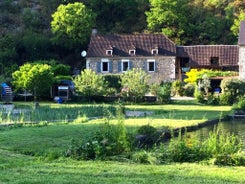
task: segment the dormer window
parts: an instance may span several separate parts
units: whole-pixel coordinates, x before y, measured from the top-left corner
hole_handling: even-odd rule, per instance
[[[129,50],[129,54],[131,55],[135,55],[136,51],[135,49],[131,49],[133,50]]]
[[[106,50],[106,55],[113,55],[113,50],[111,48],[110,50]]]
[[[155,48],[151,50],[151,54],[154,55],[158,55],[158,48]]]
[[[217,57],[212,57],[211,56],[210,61],[211,66],[218,66],[219,64],[219,58]]]

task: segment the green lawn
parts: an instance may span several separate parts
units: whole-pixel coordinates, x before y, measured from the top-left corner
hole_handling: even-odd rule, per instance
[[[24,184],[33,183],[41,183],[45,184],[50,183],[54,184],[69,183],[75,184],[76,183],[96,183],[94,184],[109,183],[135,184],[150,183],[155,184],[164,183],[178,184],[197,183],[210,184],[217,183],[227,184],[232,183],[245,183],[245,167],[219,167],[210,165],[192,164],[182,163],[184,164],[156,165],[142,165],[124,162],[92,161],[79,161],[61,158],[61,159],[51,161],[45,160],[41,160],[37,158],[13,153],[8,151],[0,150],[0,183],[26,183]]]
[[[157,165],[151,165],[135,164],[129,161],[125,162],[107,161],[79,161],[64,157],[64,155],[70,144],[73,138],[78,139],[86,137],[97,131],[105,120],[101,119],[97,120],[90,120],[85,122],[55,123],[51,123],[31,126],[0,128],[0,183],[98,183],[177,183],[245,183],[245,167],[220,167],[204,164],[191,164],[187,163],[181,164]],[[225,106],[204,106],[193,103],[188,105],[183,102],[177,104],[165,105],[127,105],[125,110],[132,110],[155,111],[151,116],[140,118],[130,118],[125,120],[125,125],[129,130],[134,131],[140,126],[144,124],[150,124],[157,127],[168,126],[173,127],[188,126],[208,120],[219,118],[221,114],[226,114],[230,112],[231,107]],[[54,108],[61,108],[71,106],[79,109],[83,104],[64,104],[60,105],[54,104],[41,104],[41,106],[50,106]],[[117,120],[111,120],[114,124]],[[20,103],[20,107],[24,107]]]

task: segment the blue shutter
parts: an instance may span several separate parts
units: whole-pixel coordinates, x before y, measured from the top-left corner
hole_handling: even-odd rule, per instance
[[[147,73],[148,72],[148,68],[147,70],[148,66],[148,62],[146,61],[144,62],[144,66],[143,71],[144,69]]]
[[[154,71],[157,72],[157,66],[158,62],[156,60],[154,66]]]
[[[132,61],[129,61],[129,64],[128,69],[131,70],[132,70],[133,65]]]
[[[99,62],[101,61],[97,62],[97,73],[101,73],[101,62]]]
[[[123,62],[119,61],[118,62],[118,72],[120,73],[122,71],[121,64]]]
[[[112,73],[113,73],[113,65],[112,61],[110,61],[108,62],[109,66],[109,72]]]

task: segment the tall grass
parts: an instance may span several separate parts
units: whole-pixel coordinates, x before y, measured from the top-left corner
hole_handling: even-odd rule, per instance
[[[68,106],[64,106],[56,108],[51,108],[48,106],[42,106],[36,109],[17,109],[6,113],[4,110],[0,111],[0,124],[3,123],[28,123],[45,122],[43,121],[52,122],[67,122],[86,117],[102,117],[104,113],[106,110],[110,111],[114,116],[116,112],[116,110],[115,106],[111,105],[96,105],[76,106],[72,106],[66,105]]]

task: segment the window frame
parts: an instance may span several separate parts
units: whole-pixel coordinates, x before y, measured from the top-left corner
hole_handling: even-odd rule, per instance
[[[109,73],[110,69],[109,66],[110,68],[110,64],[108,59],[102,59],[101,62],[101,73]],[[104,68],[104,63],[107,63],[107,70],[103,70]]]
[[[147,61],[147,70],[148,72],[152,72],[152,73],[156,71],[156,63],[155,59],[150,59],[148,60]],[[150,64],[152,63],[155,65],[153,67],[155,68],[153,70],[149,70],[151,69]]]
[[[107,51],[106,49],[106,55],[113,55],[113,50],[112,49],[108,49]]]
[[[121,59],[121,70],[122,72],[126,72],[126,71],[130,70],[130,63],[128,62],[131,62],[127,59],[123,59],[122,61]],[[124,70],[124,63],[127,63],[128,65],[127,70]]]

